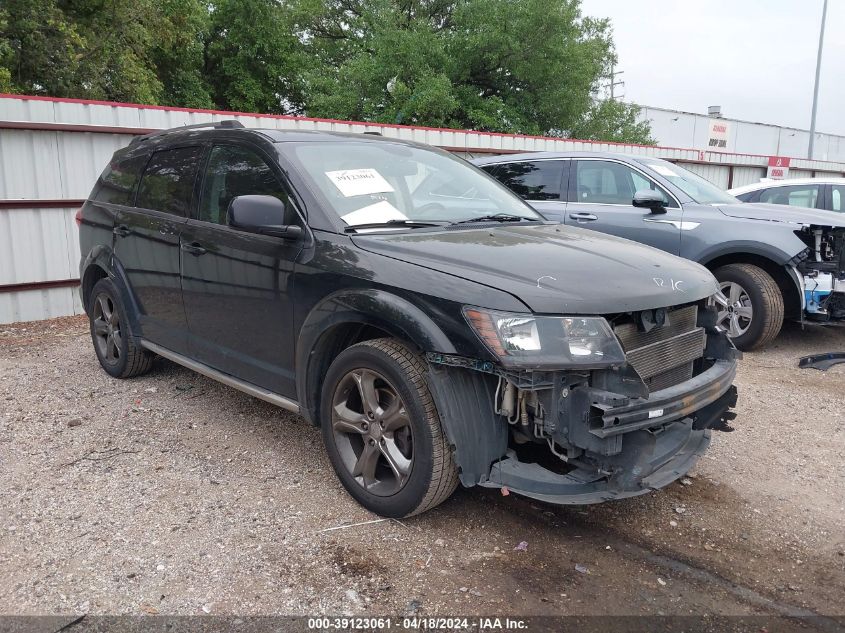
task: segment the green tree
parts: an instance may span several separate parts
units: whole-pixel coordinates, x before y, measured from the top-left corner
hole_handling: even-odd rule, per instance
[[[567,132],[566,136],[579,139],[591,139],[615,142],[622,142],[652,145],[656,142],[651,136],[649,122],[637,120],[641,109],[635,105],[613,100],[594,101],[589,110]]]
[[[85,49],[79,61],[77,85],[92,98],[155,104],[166,103],[173,105],[208,106],[212,103],[198,71],[202,60],[202,33],[208,18],[206,6],[199,0],[64,0],[64,10],[85,39]]]
[[[211,88],[215,104],[221,108],[247,112],[284,113],[299,113],[302,108],[302,97],[299,79],[301,64],[306,63],[301,43],[293,32],[291,13],[285,5],[275,0],[218,0],[210,5],[210,31],[205,43],[205,56],[203,72]]]
[[[305,114],[321,117],[650,143],[648,124],[637,121],[637,107],[594,99],[615,58],[608,21],[581,16],[579,0],[4,0],[0,8],[0,89],[35,94],[272,113]]]
[[[13,90],[10,67],[12,64],[13,53],[9,41],[5,38],[0,37],[0,92],[7,93]],[[5,9],[0,8],[0,33],[4,33],[8,27],[8,15]]]
[[[0,27],[0,63],[8,70],[10,88],[18,92],[157,104],[167,102],[174,105],[209,106],[211,101],[199,70],[202,62],[202,35],[209,16],[206,6],[201,0],[5,0]]]
[[[160,27],[151,52],[150,57],[162,86],[160,103],[193,108],[212,108],[216,105],[212,97],[210,81],[203,71],[210,26],[209,5],[199,0],[158,0],[156,4],[161,12],[159,17]]]
[[[58,6],[56,0],[5,0],[0,11],[0,59],[11,90],[24,93],[65,96],[75,87],[79,57],[84,49],[84,40],[74,25]]]
[[[577,131],[582,138],[601,138],[605,132],[614,133],[614,140],[647,141],[648,126],[636,125],[636,108],[615,102],[606,105],[593,99],[615,58],[608,22],[581,16],[579,0],[305,0],[297,0],[294,11],[300,37],[313,63],[303,69],[306,112],[315,116],[452,127],[519,133],[568,136]]]

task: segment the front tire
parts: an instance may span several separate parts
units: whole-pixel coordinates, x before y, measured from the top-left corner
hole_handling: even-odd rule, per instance
[[[425,364],[417,354],[396,340],[384,338],[362,342],[346,349],[334,360],[325,377],[321,400],[320,419],[325,446],[332,465],[344,487],[362,506],[382,516],[396,518],[418,514],[434,507],[448,498],[458,485],[457,468],[431,395],[425,381]]]
[[[727,300],[727,305],[720,306],[719,322],[727,331],[735,346],[740,350],[748,351],[764,347],[773,341],[781,330],[784,319],[784,305],[783,296],[776,282],[765,270],[751,264],[732,264],[717,269],[714,273]]]
[[[116,286],[107,277],[96,283],[91,292],[88,309],[91,336],[95,351],[101,366],[107,373],[116,378],[130,378],[148,372],[152,365],[154,355],[136,344],[129,331],[127,315]]]

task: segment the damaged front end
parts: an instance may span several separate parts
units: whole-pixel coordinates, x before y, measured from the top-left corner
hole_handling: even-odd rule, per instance
[[[487,345],[494,347],[504,320],[518,353],[534,359],[534,367],[511,367],[449,355],[428,353],[431,385],[446,433],[454,447],[462,484],[506,488],[520,494],[558,504],[586,504],[641,494],[664,486],[688,472],[710,443],[710,429],[726,429],[736,402],[736,389],[732,386],[739,354],[716,323],[717,311],[712,299],[678,306],[602,317],[564,318],[561,324],[541,317],[529,326],[517,319],[484,319],[482,310],[467,315]],[[529,353],[537,338],[552,339],[563,346],[552,353],[570,357],[564,368],[547,368],[546,359]],[[493,349],[499,356],[511,350]]]
[[[791,265],[797,276],[802,293],[802,304],[806,318],[818,322],[840,321],[845,320],[845,227],[836,228],[808,225],[794,232],[806,245],[807,249],[794,259]]]

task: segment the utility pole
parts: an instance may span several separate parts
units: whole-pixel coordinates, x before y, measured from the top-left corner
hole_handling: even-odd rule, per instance
[[[619,75],[624,74],[624,71],[615,71],[615,65],[612,65],[611,67],[609,89],[610,95],[610,99],[613,100],[615,99],[615,86],[624,86],[625,82],[623,81],[616,81],[616,77]]]
[[[820,68],[822,56],[827,6],[827,0],[824,0],[823,7],[818,49],[812,109],[808,150],[808,160],[813,158],[816,124],[817,106],[820,77]]]

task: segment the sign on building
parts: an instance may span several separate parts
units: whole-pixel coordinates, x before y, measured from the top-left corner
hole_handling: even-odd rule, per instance
[[[723,119],[709,119],[707,147],[709,150],[722,151],[730,151],[730,135],[731,123]]]
[[[770,156],[768,160],[767,178],[777,180],[784,179],[788,177],[790,162],[790,158],[786,157]]]

